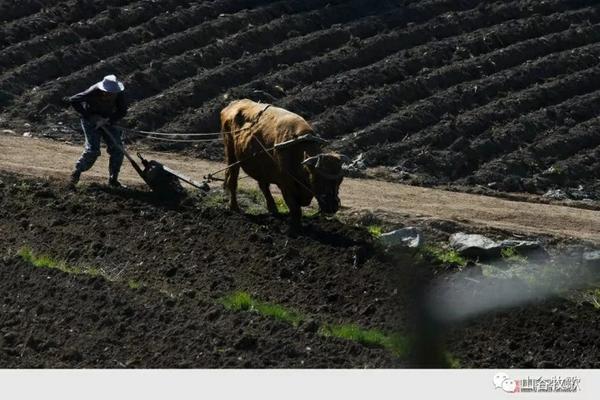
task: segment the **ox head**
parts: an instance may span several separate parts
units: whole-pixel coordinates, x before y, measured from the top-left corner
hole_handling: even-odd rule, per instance
[[[343,164],[349,162],[349,158],[345,156],[331,153],[322,153],[315,156],[310,157],[304,160],[302,164],[308,169],[311,188],[318,202],[321,211],[326,214],[333,214],[337,212],[340,206],[340,200],[338,194],[339,188],[344,176]]]

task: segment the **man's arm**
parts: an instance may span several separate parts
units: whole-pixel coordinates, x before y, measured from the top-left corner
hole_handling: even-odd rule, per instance
[[[82,115],[83,118],[88,119],[93,115],[88,110],[86,101],[89,95],[96,87],[93,86],[84,91],[67,98],[66,100],[78,113]]]

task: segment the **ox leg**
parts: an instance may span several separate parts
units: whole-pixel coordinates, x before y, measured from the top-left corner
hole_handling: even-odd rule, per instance
[[[296,234],[301,228],[301,220],[302,212],[300,204],[296,200],[294,196],[290,193],[284,190],[282,193],[285,201],[290,211],[290,234]]]
[[[272,215],[276,216],[279,214],[277,208],[276,204],[272,195],[269,188],[269,184],[265,182],[259,182],[258,185],[264,196],[266,201],[266,205],[268,210]]]
[[[237,200],[237,192],[239,172],[240,166],[236,165],[226,170],[225,174],[224,189],[228,192],[229,196],[229,206],[231,211],[241,212]]]

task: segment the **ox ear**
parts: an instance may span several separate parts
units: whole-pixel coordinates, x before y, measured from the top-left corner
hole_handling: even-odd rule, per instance
[[[306,159],[301,164],[311,168],[315,168],[317,165],[319,161],[320,157],[317,155],[318,156],[313,156]]]

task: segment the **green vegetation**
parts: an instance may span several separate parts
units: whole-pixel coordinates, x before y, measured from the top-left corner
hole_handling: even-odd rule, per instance
[[[527,258],[524,256],[518,253],[517,249],[513,247],[506,247],[508,248],[503,248],[501,251],[501,255],[503,259],[510,262],[521,263],[527,262]]]
[[[370,225],[366,227],[371,236],[375,237],[373,238],[378,238],[382,235],[383,231],[382,227],[378,225]]]
[[[38,268],[55,269],[70,274],[84,274],[92,276],[104,276],[101,270],[93,267],[73,266],[61,260],[57,260],[47,255],[35,254],[30,247],[23,247],[18,251],[17,255],[27,262]]]
[[[246,311],[251,310],[255,301],[247,292],[236,292],[220,300],[222,304],[227,308],[231,310],[240,311]]]
[[[259,189],[253,188],[248,188],[238,187],[238,202],[241,209],[244,213],[252,215],[258,215],[266,213],[266,207],[263,194]],[[223,193],[223,205],[226,205],[228,201],[228,196]]]
[[[451,249],[446,249],[441,247],[437,247],[432,245],[427,245],[420,251],[425,255],[434,259],[441,264],[449,264],[461,266],[465,266],[468,261],[455,250]]]
[[[270,303],[257,301],[246,292],[236,292],[220,300],[227,309],[238,311],[254,311],[262,315],[269,316],[296,326],[305,319],[300,314],[292,310],[289,310],[282,306]]]
[[[282,214],[286,214],[289,213],[289,209],[283,198],[278,196],[275,196],[274,198],[277,208],[278,212]]]
[[[203,205],[210,208],[220,208],[224,207],[227,201],[226,197],[223,191],[211,190],[203,197],[202,202]]]
[[[238,189],[238,203],[243,212],[250,215],[259,215],[267,212],[265,199],[263,193],[259,189],[240,187]],[[223,208],[228,206],[228,197],[224,191],[218,190],[214,190],[206,194],[201,201],[203,205],[210,208]],[[274,200],[279,214],[289,214],[289,209],[282,196],[274,196]],[[319,210],[318,206],[309,206],[304,210],[303,217],[309,219],[319,216]]]
[[[241,208],[246,214],[257,215],[265,212],[265,207],[262,193],[258,189],[238,188],[238,202]],[[209,192],[203,197],[202,202],[203,205],[210,208],[224,208],[228,207],[228,197],[224,190],[215,190]]]
[[[320,329],[320,333],[324,336],[341,338],[357,342],[369,346],[376,346],[385,348],[391,351],[398,356],[406,355],[409,347],[408,339],[398,334],[388,335],[376,329],[365,329],[353,324],[347,325],[328,325],[324,326]]]
[[[307,210],[303,212],[303,217],[309,219],[311,219],[318,218],[320,214],[320,211],[318,207],[316,208],[312,208],[312,206]]]
[[[290,323],[295,326],[299,325],[303,320],[304,318],[294,311],[275,304],[263,303],[257,303],[256,306],[257,311],[262,314],[268,316]]]
[[[261,214],[266,212],[266,202],[263,193],[258,189],[252,189],[242,188],[238,190],[239,192],[239,199],[240,203],[248,214],[255,214],[253,215]],[[273,196],[277,210],[281,214],[289,214],[289,209],[283,197],[279,196]]]
[[[253,188],[244,188],[240,187],[238,190],[238,200],[240,207],[244,213],[252,215],[258,215],[266,213],[266,207],[263,194],[259,189]]]
[[[264,203],[264,197],[262,193],[263,192],[258,189],[254,188],[245,188],[239,187],[238,190],[238,194],[246,198],[250,201],[255,204],[259,204],[259,205]]]
[[[335,337],[353,341],[369,346],[376,346],[385,348],[391,351],[398,356],[405,355],[409,347],[407,338],[397,334],[389,335],[375,329],[365,329],[353,324],[346,325],[323,325],[319,330],[319,334],[328,337]],[[220,300],[227,309],[237,311],[245,311],[256,312],[262,315],[269,316],[296,326],[308,318],[296,312],[276,304],[261,302],[255,299],[247,292],[236,292]]]

